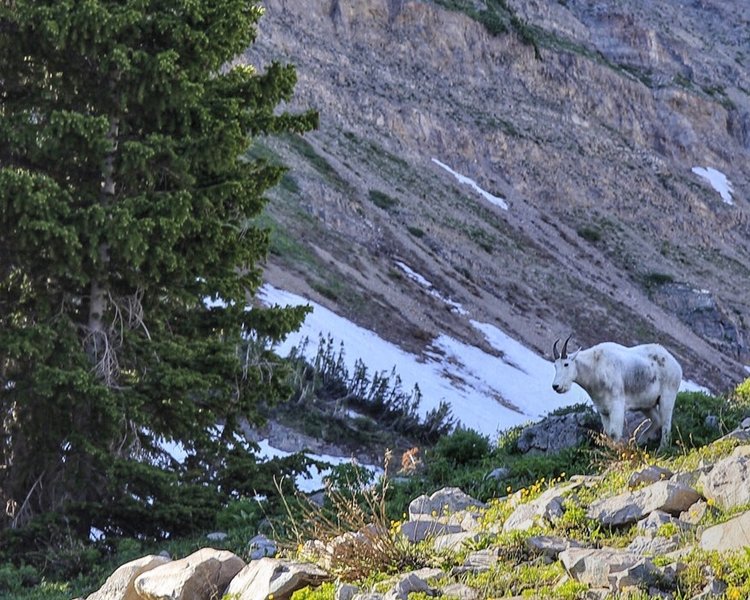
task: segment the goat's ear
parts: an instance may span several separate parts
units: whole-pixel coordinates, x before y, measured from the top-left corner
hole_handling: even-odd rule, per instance
[[[576,351],[573,352],[568,356],[569,360],[575,360],[577,356],[582,349],[580,346]]]

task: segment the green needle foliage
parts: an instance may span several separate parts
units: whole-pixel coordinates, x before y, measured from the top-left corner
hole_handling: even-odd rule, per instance
[[[230,62],[253,43],[262,9],[247,0],[11,0],[0,3],[0,418],[0,503],[8,509],[0,518],[0,533],[11,545],[58,537],[88,538],[91,526],[113,535],[166,536],[207,525],[222,499],[264,490],[262,467],[235,438],[241,416],[258,420],[257,406],[284,394],[284,367],[263,342],[279,339],[299,325],[307,309],[245,310],[247,299],[261,284],[260,262],[268,248],[267,233],[253,224],[265,203],[264,191],[278,182],[284,169],[242,157],[255,136],[304,132],[317,126],[316,113],[282,114],[275,108],[291,98],[296,79],[293,67],[273,64],[263,73]],[[189,458],[178,462],[162,449],[164,440],[182,445]]]

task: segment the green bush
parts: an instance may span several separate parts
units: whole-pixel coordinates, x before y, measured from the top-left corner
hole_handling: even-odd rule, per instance
[[[490,445],[489,438],[471,429],[457,428],[451,435],[440,438],[432,451],[432,460],[445,460],[454,466],[459,466],[475,464],[487,458],[490,453]]]
[[[676,444],[688,449],[703,446],[712,442],[728,432],[736,428],[745,415],[750,404],[750,397],[743,402],[741,394],[730,400],[720,396],[714,396],[700,392],[682,392],[678,394],[673,416],[673,429],[672,436]],[[709,414],[719,417],[719,429],[706,425],[706,418]]]
[[[369,198],[375,205],[384,210],[390,210],[398,205],[398,200],[394,198],[383,192],[376,190],[370,190],[368,196]]]

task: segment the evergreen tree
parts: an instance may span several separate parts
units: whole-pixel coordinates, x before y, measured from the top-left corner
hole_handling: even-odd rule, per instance
[[[304,319],[304,309],[244,309],[261,282],[259,263],[267,249],[267,233],[253,221],[265,205],[264,191],[279,180],[282,170],[243,155],[254,136],[311,130],[316,124],[317,115],[278,113],[278,104],[290,99],[296,79],[293,67],[274,64],[263,73],[229,62],[253,43],[261,8],[244,0],[12,0],[0,3],[0,457],[0,501],[8,510],[0,530],[27,524],[37,515],[57,512],[84,537],[92,526],[111,533],[160,535],[206,524],[205,509],[221,494],[245,493],[257,485],[257,470],[243,446],[234,443],[240,417],[258,418],[257,403],[273,400],[283,389],[283,367],[261,341],[281,338]],[[183,446],[189,458],[179,462],[160,449],[165,441]]]

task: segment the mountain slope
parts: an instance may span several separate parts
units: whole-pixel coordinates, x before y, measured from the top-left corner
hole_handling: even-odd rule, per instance
[[[268,0],[259,38],[244,60],[261,68],[273,60],[295,63],[300,78],[293,107],[313,106],[321,112],[321,128],[312,135],[275,142],[261,140],[252,152],[292,167],[274,194],[267,219],[273,230],[273,251],[265,275],[271,284],[311,298],[412,352],[424,351],[441,332],[492,351],[469,319],[493,324],[540,353],[548,353],[553,340],[571,333],[584,346],[608,339],[627,344],[659,340],[678,356],[688,377],[719,391],[745,375],[750,307],[750,204],[750,81],[747,30],[740,2],[660,3],[657,8],[633,2],[488,2],[367,0]],[[716,168],[732,184],[731,205],[693,167]]]

